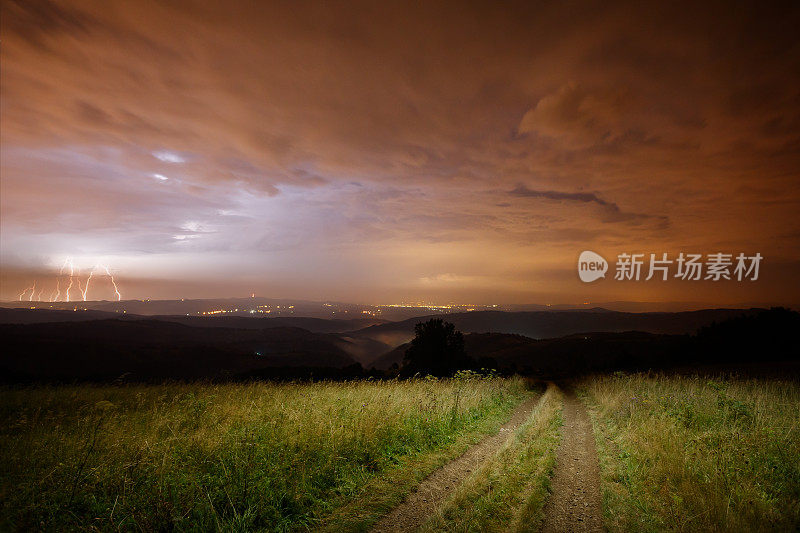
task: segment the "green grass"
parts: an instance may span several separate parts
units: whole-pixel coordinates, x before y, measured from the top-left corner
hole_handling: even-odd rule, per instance
[[[710,380],[701,378],[621,375],[596,377],[583,382],[581,391],[593,419],[600,461],[605,525],[611,531],[791,531],[800,526],[800,383],[760,380]]]
[[[550,386],[541,399],[531,416],[514,434],[498,452],[465,480],[432,518],[422,527],[422,531],[537,531],[543,519],[542,510],[548,494],[550,479],[555,463],[561,423],[562,395],[556,387]]]
[[[514,407],[530,394],[522,379],[475,379],[299,384],[170,384],[158,386],[73,386],[0,389],[0,529],[197,530],[283,530],[328,527],[361,531],[400,500],[419,479],[507,420]]]

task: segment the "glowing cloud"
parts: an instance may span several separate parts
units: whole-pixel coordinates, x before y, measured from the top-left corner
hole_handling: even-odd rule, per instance
[[[153,156],[161,161],[171,163],[183,163],[187,160],[183,158],[183,157],[176,153],[168,151],[159,151],[151,153]],[[159,176],[157,173],[155,177]]]

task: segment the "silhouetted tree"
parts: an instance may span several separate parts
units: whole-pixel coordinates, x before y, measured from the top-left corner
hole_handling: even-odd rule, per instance
[[[422,372],[437,376],[448,376],[460,369],[471,367],[471,361],[466,354],[464,348],[464,339],[462,333],[455,330],[455,326],[451,323],[445,322],[441,319],[431,319],[426,322],[415,324],[415,337],[406,351],[404,357],[404,373],[411,374],[418,372]]]

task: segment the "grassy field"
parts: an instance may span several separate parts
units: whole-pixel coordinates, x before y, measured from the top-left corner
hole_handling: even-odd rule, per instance
[[[3,467],[0,483],[0,529],[195,530],[280,530],[318,528],[360,530],[397,504],[420,479],[489,432],[498,429],[516,405],[531,394],[522,379],[462,379],[343,383],[114,386],[74,386],[0,389],[0,461]]]
[[[622,374],[596,377],[583,382],[581,391],[593,419],[601,469],[605,525],[611,531],[793,531],[800,526],[800,383],[760,380],[723,380]]]
[[[423,527],[422,531],[537,531],[543,519],[542,511],[547,497],[552,471],[555,464],[561,424],[562,393],[552,385],[547,390],[527,422],[521,426],[497,454],[470,475],[441,508]]]
[[[505,422],[518,403],[536,393],[521,379],[483,378],[467,372],[457,379],[305,384],[181,384],[110,386],[62,386],[0,389],[0,530],[296,530],[363,531],[397,505],[422,479]],[[601,469],[604,521],[609,531],[721,531],[796,530],[800,525],[800,390],[798,382],[736,380],[615,374],[587,378],[577,388],[592,417]],[[465,478],[422,529],[428,531],[536,531],[540,526],[562,424],[562,394],[556,386],[547,388],[532,415],[493,456]]]

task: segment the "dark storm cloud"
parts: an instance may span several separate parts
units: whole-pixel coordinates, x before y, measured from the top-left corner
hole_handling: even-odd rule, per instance
[[[3,5],[5,30],[27,41],[34,46],[45,49],[50,50],[45,44],[46,36],[56,34],[71,33],[86,34],[89,28],[94,22],[93,18],[82,12],[49,0],[9,0]]]
[[[658,221],[659,225],[662,229],[667,226],[669,222],[668,217],[637,213],[625,212],[621,210],[617,204],[604,200],[593,193],[573,193],[544,190],[532,190],[519,183],[513,190],[509,191],[509,195],[518,197],[529,198],[540,198],[561,201],[561,200],[580,203],[592,203],[602,207],[603,216],[602,220],[606,222],[630,222],[635,223],[650,219],[654,219]]]
[[[570,200],[585,203],[592,202],[605,207],[612,207],[619,210],[616,204],[611,204],[601,199],[596,195],[592,193],[570,193],[554,191],[549,191],[533,190],[529,189],[525,186],[520,184],[508,193],[513,196],[535,198],[544,198],[554,200]]]

